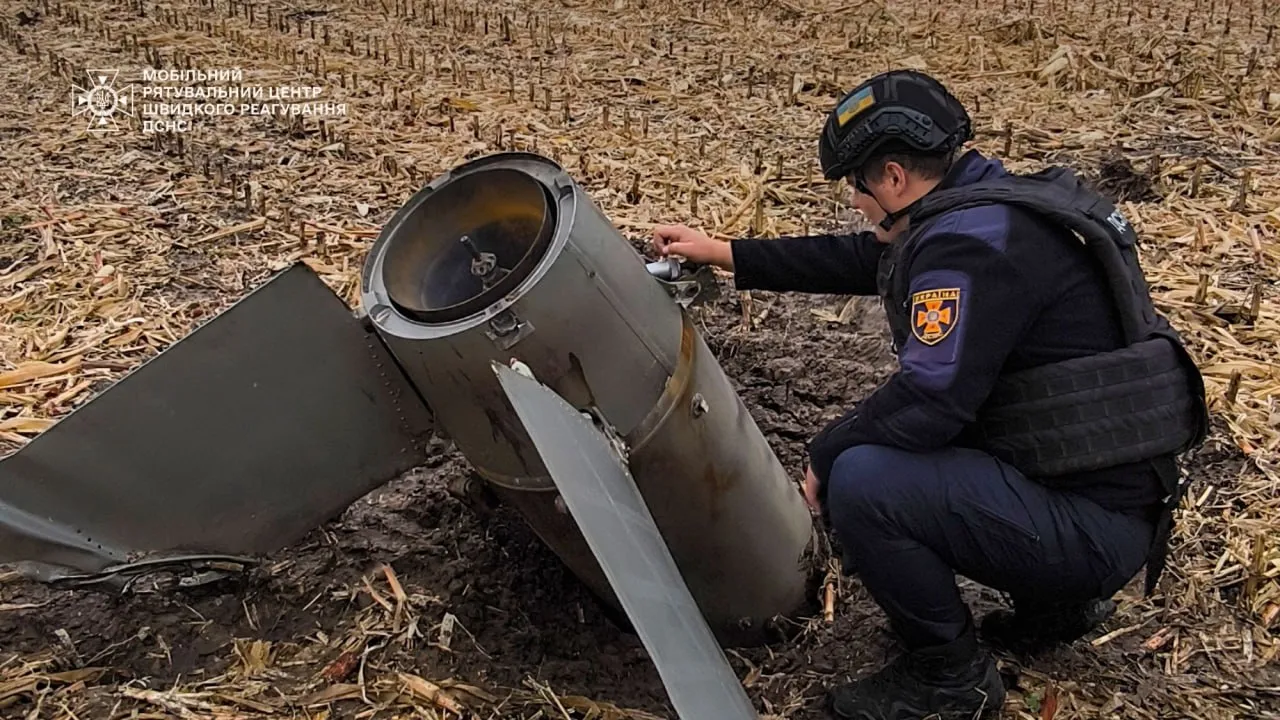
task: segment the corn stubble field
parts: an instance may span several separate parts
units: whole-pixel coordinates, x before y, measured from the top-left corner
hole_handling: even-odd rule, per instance
[[[559,159],[638,249],[655,223],[687,221],[723,237],[821,231],[852,222],[845,189],[822,181],[816,169],[816,134],[830,105],[862,77],[894,66],[926,69],[950,85],[975,116],[979,147],[1020,170],[1067,162],[1095,179],[1142,230],[1144,261],[1157,303],[1188,339],[1209,384],[1215,432],[1187,464],[1193,486],[1180,512],[1170,569],[1152,599],[1126,589],[1118,615],[1090,638],[1039,659],[1000,658],[1011,689],[1006,718],[1280,718],[1280,543],[1272,530],[1280,516],[1280,243],[1280,86],[1275,33],[1280,11],[1267,0],[994,0],[887,3],[580,0],[481,3],[435,0],[297,2],[0,0],[0,444],[11,451],[294,261],[305,262],[354,305],[363,256],[381,224],[427,179],[471,157],[500,150],[532,150]],[[616,627],[508,510],[464,507],[442,488],[467,466],[443,441],[427,467],[387,485],[243,581],[207,590],[119,597],[54,590],[0,573],[0,715],[7,717],[354,717],[671,718],[658,678],[636,638]],[[783,462],[799,476],[805,439],[893,370],[875,301],[730,293],[698,311],[703,330]],[[68,99],[89,68],[119,68],[121,81],[138,82],[143,68],[244,69],[243,85],[323,87],[322,101],[347,104],[346,117],[197,117],[190,132],[145,135],[135,120],[114,134],[90,135]],[[834,617],[800,618],[791,637],[772,646],[728,653],[762,715],[817,719],[824,687],[879,665],[894,648],[880,614],[855,580],[832,576]],[[991,608],[991,593],[965,584],[976,608]]]

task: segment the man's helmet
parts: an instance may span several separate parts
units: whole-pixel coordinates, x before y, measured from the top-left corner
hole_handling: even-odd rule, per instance
[[[894,70],[874,76],[846,95],[828,117],[819,142],[819,157],[824,176],[829,180],[841,178],[860,168],[875,152],[886,144],[895,141],[915,150],[942,153],[953,151],[972,138],[971,120],[964,107],[941,83],[929,76],[913,70]]]

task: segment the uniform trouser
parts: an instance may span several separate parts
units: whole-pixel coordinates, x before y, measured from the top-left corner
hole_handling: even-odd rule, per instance
[[[959,637],[972,620],[955,582],[956,573],[1010,595],[1018,602],[1049,603],[1083,601],[1112,595],[1140,571],[1152,542],[1153,526],[1141,519],[1105,509],[1082,496],[1054,490],[1028,480],[1012,467],[980,451],[952,448],[930,453],[914,453],[873,444],[846,449],[833,466],[826,490],[826,510],[844,553],[845,568],[858,575],[909,649],[941,644]]]

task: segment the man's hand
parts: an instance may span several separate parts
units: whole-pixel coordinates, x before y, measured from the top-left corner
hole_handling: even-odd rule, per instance
[[[729,243],[712,239],[702,232],[683,225],[665,225],[655,228],[653,236],[654,247],[661,256],[679,255],[694,263],[714,265],[729,271],[733,271],[733,258]]]
[[[806,502],[814,513],[821,513],[821,506],[818,495],[819,489],[819,483],[811,468],[807,465],[805,475],[804,494]]]
[[[872,196],[861,193],[855,189],[852,193],[851,205],[863,215],[867,221],[878,227],[879,223],[885,218],[886,212]]]

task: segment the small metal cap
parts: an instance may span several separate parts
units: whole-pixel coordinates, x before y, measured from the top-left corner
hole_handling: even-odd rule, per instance
[[[668,257],[662,260],[646,263],[646,269],[650,275],[661,280],[673,281],[679,278],[682,272],[680,264],[675,258]]]

